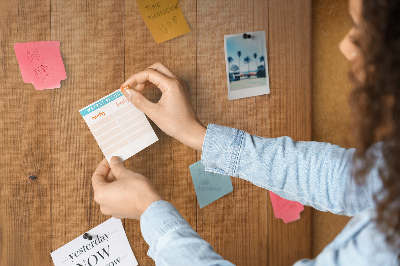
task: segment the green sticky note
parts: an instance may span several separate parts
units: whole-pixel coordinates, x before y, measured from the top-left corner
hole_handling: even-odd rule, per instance
[[[231,180],[229,176],[208,172],[205,171],[205,167],[199,161],[189,166],[195,190],[198,201],[201,208],[209,204],[227,194],[233,191]]]

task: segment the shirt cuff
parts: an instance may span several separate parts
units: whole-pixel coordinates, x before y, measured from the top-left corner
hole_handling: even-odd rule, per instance
[[[241,153],[243,149],[245,132],[241,130],[217,125],[213,124],[209,124],[206,133],[203,144],[202,150],[201,163],[205,166],[205,170],[211,172],[236,177],[238,176],[237,171]]]
[[[166,201],[162,200],[152,203],[145,211],[140,218],[140,225],[142,234],[145,240],[149,247],[147,254],[149,256],[154,260],[157,253],[157,245],[162,237],[170,230],[175,230],[181,227],[191,227],[186,220],[182,217],[178,211],[173,205]]]

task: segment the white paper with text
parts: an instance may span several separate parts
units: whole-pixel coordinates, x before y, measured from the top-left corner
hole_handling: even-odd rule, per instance
[[[121,220],[113,218],[110,219],[95,227],[89,231],[87,233],[93,236],[92,240],[84,239],[83,234],[73,240],[50,254],[52,258],[55,266],[127,266],[134,266],[138,265],[125,233]]]

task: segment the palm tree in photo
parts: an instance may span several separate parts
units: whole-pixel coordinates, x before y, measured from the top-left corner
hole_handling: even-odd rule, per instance
[[[259,59],[261,64],[261,62],[264,62],[264,70],[266,70],[265,67],[265,60],[264,56],[261,56]]]
[[[253,53],[255,54],[253,55],[255,59],[256,69],[255,67],[256,71],[256,73],[258,68],[257,61],[257,53]]]
[[[248,63],[248,77],[250,77],[250,71],[249,66],[250,68],[250,62],[252,61],[250,57],[248,56],[247,55],[244,59],[244,61],[247,65]]]
[[[239,68],[236,64],[233,64],[230,69],[231,69],[232,72],[238,72]]]
[[[234,60],[231,56],[228,57],[229,69],[231,69],[231,62],[235,61]]]
[[[240,74],[240,58],[242,54],[241,51],[239,51],[237,52],[239,59],[239,76]]]

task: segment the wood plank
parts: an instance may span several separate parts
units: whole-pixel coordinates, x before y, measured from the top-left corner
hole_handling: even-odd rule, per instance
[[[348,32],[352,26],[352,21],[348,11],[348,0],[333,1],[324,0],[322,1],[313,1],[313,104],[313,140],[326,142],[338,145],[345,148],[353,148],[355,142],[351,141],[350,121],[351,113],[350,105],[344,104],[348,102],[352,87],[351,83],[346,77],[350,68],[347,60],[340,52],[338,45]],[[323,212],[313,209],[312,212],[312,242],[313,252],[312,256],[315,257],[339,234],[351,218],[343,215],[337,215],[327,212]]]
[[[311,88],[311,0],[298,1],[294,0],[269,0],[269,62],[271,94],[269,99],[268,114],[259,111],[263,108],[257,108],[257,115],[259,124],[267,123],[267,131],[263,130],[261,135],[271,137],[289,136],[296,140],[311,140]],[[268,265],[291,265],[296,261],[303,258],[311,258],[311,209],[306,207],[299,220],[285,225],[282,220],[274,217],[270,200],[268,200],[268,246]],[[263,103],[258,101],[257,105]]]
[[[227,100],[227,91],[224,49],[224,35],[249,31],[268,30],[268,14],[267,1],[209,1],[205,2],[198,2],[197,11],[197,63],[198,113],[201,120],[205,125],[212,123],[241,129],[253,134],[257,134],[257,123],[256,114],[257,108],[265,109],[265,105],[260,104],[256,106],[256,97],[231,101]],[[232,178],[234,191],[208,206],[198,211],[198,233],[213,246],[216,251],[226,259],[238,265],[266,265],[267,260],[266,203],[266,191],[244,180]]]
[[[0,51],[0,104],[1,108],[0,123],[2,159],[0,165],[3,172],[0,182],[0,206],[2,213],[0,217],[0,265],[38,265],[51,262],[48,253],[51,244],[48,240],[51,233],[51,215],[50,210],[51,178],[52,168],[50,155],[50,136],[47,131],[51,128],[51,111],[50,106],[51,92],[36,91],[32,85],[23,82],[14,50],[14,43],[45,40],[50,38],[50,1],[42,1],[40,5],[30,1],[4,1],[0,13],[1,20]],[[29,179],[29,175],[35,175],[37,179]]]
[[[137,7],[137,1],[125,1],[125,80],[133,74],[143,70],[157,61],[163,62],[167,66],[178,76],[184,80],[188,86],[192,101],[196,107],[196,1],[180,0],[179,4],[192,32],[160,44],[156,43],[144,22]],[[196,229],[196,210],[197,202],[188,166],[196,161],[196,152],[163,133],[152,121],[151,123],[159,139],[158,142],[142,151],[126,162],[127,167],[148,177],[153,183],[155,187],[167,201],[171,202],[191,225]],[[126,220],[126,231],[139,265],[152,265],[155,263],[146,255],[148,246],[141,235],[139,221]],[[161,95],[159,89],[149,89],[144,92],[145,96],[153,102],[157,102]]]
[[[56,249],[88,230],[109,218],[100,213],[98,204],[94,202],[91,183],[91,177],[95,169],[104,156],[79,112],[80,109],[91,103],[116,90],[123,81],[124,65],[124,34],[123,30],[124,8],[123,2],[117,0],[109,1],[74,1],[52,0],[51,5],[51,17],[52,39],[61,41],[61,49],[64,60],[68,78],[63,83],[61,89],[54,90],[51,104],[53,112],[50,120],[53,126],[51,149],[54,172],[52,179],[52,250]]]
[[[297,140],[311,140],[311,31],[311,1],[278,0],[246,2],[242,1],[212,1],[202,2],[181,0],[180,4],[192,32],[164,43],[157,45],[140,16],[136,1],[70,1],[55,0],[43,2],[39,5],[25,1],[5,3],[0,13],[1,29],[0,52],[0,101],[2,108],[0,129],[2,134],[0,146],[5,155],[1,163],[5,178],[0,179],[0,209],[6,214],[0,216],[0,265],[52,265],[49,253],[108,218],[100,213],[99,208],[93,199],[90,177],[103,156],[96,142],[80,115],[78,110],[118,88],[121,83],[132,74],[142,70],[156,61],[162,61],[188,84],[191,97],[203,124],[213,123],[242,129],[252,134],[269,137],[288,135]],[[188,166],[201,158],[199,154],[167,136],[153,124],[160,141],[136,155],[125,164],[128,168],[143,174],[151,179],[164,198],[173,204],[206,241],[210,242],[220,255],[238,265],[287,265],[297,260],[311,255],[311,241],[310,212],[307,208],[300,221],[287,225],[274,218],[266,191],[240,179],[233,179],[234,192],[200,210],[197,204]],[[223,42],[223,35],[254,30],[266,30],[269,55],[271,95],[228,101],[227,96]],[[68,76],[60,89],[38,92],[22,81],[13,48],[14,43],[38,40],[61,40],[61,51]],[[138,221],[126,220],[124,224],[131,246],[141,266],[155,264],[146,254],[148,248],[141,235]],[[160,91],[149,90],[144,94],[155,102],[160,96]],[[34,173],[38,178],[34,181],[27,178]]]

